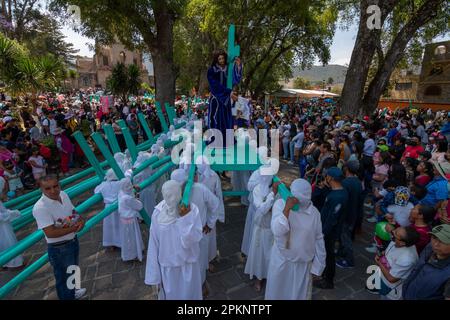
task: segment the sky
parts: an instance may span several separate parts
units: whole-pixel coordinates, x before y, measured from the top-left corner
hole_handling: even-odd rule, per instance
[[[337,29],[334,36],[333,43],[330,48],[331,54],[331,59],[328,64],[335,64],[344,65],[349,63],[356,37],[357,31],[357,24],[353,24],[348,30],[343,30]],[[65,25],[62,31],[65,36],[67,41],[73,43],[75,48],[80,50],[78,54],[84,56],[92,57],[94,53],[86,46],[86,43],[94,44],[94,41],[83,36],[75,32],[67,25]],[[440,41],[450,40],[450,36],[435,39],[436,42]]]

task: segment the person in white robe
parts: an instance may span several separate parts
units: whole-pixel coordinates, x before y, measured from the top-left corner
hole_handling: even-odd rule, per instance
[[[305,179],[296,179],[291,185],[291,192],[293,196],[286,201],[279,199],[273,204],[271,227],[274,237],[274,244],[270,259],[265,296],[265,300],[310,300],[312,295],[312,275],[320,276],[324,270],[326,254],[322,230],[320,213],[313,205],[311,201],[312,186]],[[291,210],[296,204],[300,205],[298,211]]]
[[[132,166],[130,161],[126,155],[125,153],[119,152],[114,154],[114,158],[120,168],[124,174],[128,171],[127,170],[131,169],[131,165]]]
[[[11,221],[17,218],[21,215],[19,210],[8,210],[0,200],[0,253],[12,247],[17,243],[17,239],[12,226]],[[3,266],[5,268],[18,268],[23,266],[24,261],[22,255],[18,255]]]
[[[182,152],[179,161],[179,168],[184,170],[188,176],[192,164],[194,155],[195,147],[193,143],[187,143]]]
[[[248,182],[252,172],[248,170],[242,170],[238,171],[231,171],[231,183],[234,191],[246,191]],[[237,140],[243,140],[249,143],[250,138],[248,132],[242,128],[239,128],[235,134]],[[241,196],[241,204],[246,205],[244,206],[249,206],[249,201],[248,196],[244,195],[246,196]],[[242,143],[241,141],[237,144]]]
[[[104,247],[112,247],[121,248],[122,242],[122,226],[120,221],[120,217],[117,210],[112,213],[103,219],[103,238],[102,243]],[[106,173],[104,181],[94,189],[94,194],[101,194],[103,198],[103,201],[106,207],[118,200],[118,197],[120,189],[120,182],[112,169],[109,169]]]
[[[139,212],[143,207],[142,202],[135,198],[132,181],[127,177],[120,180],[120,191],[118,197],[118,208],[122,229],[122,234],[121,257],[123,261],[138,260],[142,262],[144,246],[138,219],[140,215]]]
[[[249,192],[249,206],[247,212],[242,243],[241,246],[241,251],[244,255],[248,256],[249,249],[252,236],[253,232],[253,218],[255,209],[253,204],[253,200],[252,196],[254,188],[260,183],[261,179],[261,167],[252,173],[249,179],[246,187]],[[262,146],[258,148],[258,154],[264,166],[268,163],[267,153],[268,151],[267,147]]]
[[[203,235],[200,244],[200,262],[202,282],[204,284],[206,280],[206,271],[209,265],[209,252],[208,248],[211,231],[216,226],[217,216],[217,210],[219,206],[219,199],[204,185],[200,183],[193,183],[190,196],[190,203],[194,204],[198,208],[203,228]],[[188,177],[183,169],[177,169],[171,173],[171,179],[178,182],[184,186],[187,181]],[[204,286],[204,294],[207,294],[206,286]]]
[[[164,200],[157,205],[153,214],[153,219],[150,230],[145,279],[145,285],[157,285],[159,290],[158,296],[160,300],[202,300],[202,285],[200,265],[200,242],[202,238],[202,223],[198,208],[192,202],[187,209],[180,205],[182,194],[181,184],[173,180],[169,180],[163,185],[162,190]]]
[[[199,156],[196,160],[198,182],[204,184],[219,200],[219,206],[217,211],[218,219],[221,223],[225,223],[225,211],[222,190],[221,181],[218,175],[210,168],[209,161],[205,156]],[[217,240],[216,227],[211,230],[211,234],[209,238],[209,261],[214,260],[217,254]],[[214,267],[210,266],[210,270],[212,271]]]
[[[169,130],[167,134],[167,139],[170,140],[171,140],[171,139],[175,132],[175,127],[174,125],[170,125],[169,128]]]
[[[250,278],[256,277],[255,288],[257,291],[261,291],[263,280],[267,278],[271,250],[273,243],[273,235],[271,229],[272,207],[275,200],[275,195],[272,189],[272,175],[262,175],[260,182],[254,189],[252,193],[252,200],[255,211],[254,212],[252,236],[247,260],[244,271],[244,273],[249,274]]]
[[[144,209],[150,219],[156,204],[156,182],[143,189],[139,189],[139,199],[142,201]],[[148,167],[133,177],[133,181],[134,185],[138,185],[147,179],[150,178],[154,171],[149,165]],[[149,152],[140,151],[135,162],[132,168],[134,170],[137,168],[143,163],[151,158],[152,156]]]

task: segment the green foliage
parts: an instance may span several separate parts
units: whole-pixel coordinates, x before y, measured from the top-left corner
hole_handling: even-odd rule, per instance
[[[15,96],[28,95],[29,93],[33,99],[40,91],[52,91],[66,78],[66,71],[63,63],[60,59],[49,54],[41,57],[32,55],[22,46],[15,41],[8,38],[0,33],[0,64],[5,67],[0,68],[0,81],[4,82],[6,87],[6,91]]]
[[[304,79],[300,77],[298,77],[294,79],[294,88],[297,89],[311,89],[311,85],[310,81]]]
[[[151,87],[150,86],[148,83],[144,82],[142,83],[141,84],[141,89],[152,95],[156,94],[155,93],[155,89]]]
[[[32,56],[45,56],[49,53],[62,59],[67,64],[71,64],[74,56],[78,51],[74,49],[72,44],[66,42],[64,36],[61,31],[61,25],[55,16],[44,11],[43,2],[39,0],[3,0],[5,7],[1,10],[6,16],[10,26],[6,27],[0,23],[0,31],[10,38],[18,41],[29,50]]]
[[[334,83],[334,79],[331,77],[329,77],[327,81],[327,85],[328,84],[330,85]]]
[[[130,49],[136,48],[143,49],[150,51],[158,45],[156,19],[155,11],[164,6],[167,10],[167,14],[176,18],[183,13],[186,0],[135,0],[131,1],[107,0],[49,0],[49,9],[54,13],[64,18],[68,19],[67,9],[69,5],[75,5],[79,7],[81,12],[81,25],[71,25],[85,36],[95,39],[99,44],[109,44],[118,40]]]
[[[241,91],[248,91],[253,95],[260,95],[267,91],[279,89],[278,81],[292,76],[292,65],[310,66],[317,57],[325,64],[330,58],[329,50],[334,32],[334,27],[337,17],[336,7],[329,1],[310,1],[306,0],[280,1],[236,0],[238,1],[190,0],[187,6],[186,13],[179,22],[175,30],[175,60],[180,67],[178,81],[178,86],[186,91],[191,88],[198,85],[211,62],[213,51],[221,48],[226,50],[227,33],[229,24],[235,24],[238,42],[241,47],[241,57],[244,63],[244,77],[241,87]]]
[[[54,138],[51,134],[50,136],[47,136],[41,139],[41,143],[45,146],[51,148],[55,148],[56,146]]]
[[[140,72],[139,68],[134,64],[129,65],[128,67],[122,63],[118,63],[113,67],[111,76],[107,80],[107,89],[111,91],[113,94],[121,97],[122,101],[127,101],[127,97],[131,94],[136,95],[141,87]]]

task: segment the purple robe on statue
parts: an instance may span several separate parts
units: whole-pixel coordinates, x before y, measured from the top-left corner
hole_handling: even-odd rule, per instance
[[[208,127],[220,130],[223,136],[224,142],[225,144],[226,129],[233,129],[233,120],[231,108],[232,103],[230,95],[232,90],[227,87],[227,72],[228,67],[222,68],[217,65],[209,67],[207,76],[211,94],[209,100],[209,104],[207,122]],[[242,75],[242,65],[239,67],[234,63],[233,72],[233,87],[241,81]]]

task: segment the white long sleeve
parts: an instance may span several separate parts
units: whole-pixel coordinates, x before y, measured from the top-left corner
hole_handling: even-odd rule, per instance
[[[198,210],[195,206],[191,206],[191,211],[184,216],[177,219],[176,226],[181,237],[181,243],[183,248],[189,249],[193,246],[198,245],[203,236],[202,232],[203,228]]]
[[[324,270],[326,265],[326,253],[324,241],[324,237],[322,231],[322,225],[320,220],[319,219],[316,225],[316,235],[315,250],[315,254],[312,265],[311,269],[311,273],[315,275],[320,276]]]
[[[146,266],[145,285],[157,285],[162,283],[161,268],[159,261],[159,248],[160,248],[158,231],[154,224],[151,224],[150,231],[148,249]]]
[[[283,237],[290,231],[290,227],[289,222],[285,215],[283,214],[284,204],[285,206],[284,200],[280,199],[274,203],[272,211],[272,214],[271,229],[275,237]]]
[[[272,207],[275,200],[275,196],[273,192],[271,191],[265,198],[265,196],[261,194],[260,189],[258,186],[253,190],[253,202],[255,207],[254,220],[257,225],[260,225],[262,219],[267,213],[271,212]]]

